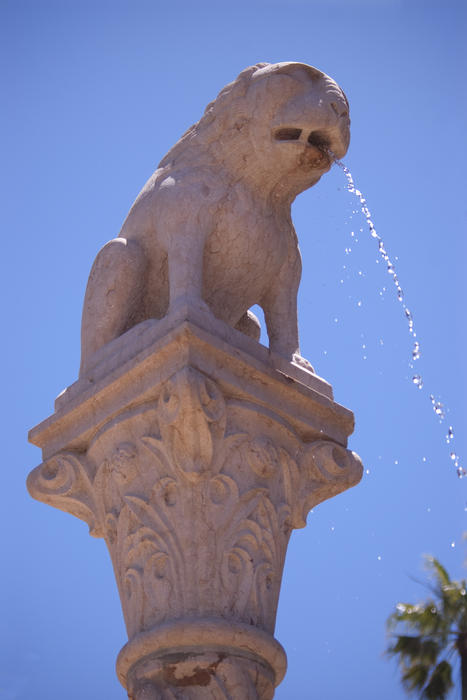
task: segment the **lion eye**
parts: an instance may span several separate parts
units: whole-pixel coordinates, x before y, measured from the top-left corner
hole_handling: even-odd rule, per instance
[[[275,131],[275,139],[279,141],[293,140],[297,140],[301,137],[302,130],[297,128],[283,128]]]

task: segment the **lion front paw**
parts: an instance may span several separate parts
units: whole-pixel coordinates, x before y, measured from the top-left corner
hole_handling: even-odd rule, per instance
[[[308,360],[297,353],[294,353],[292,359],[292,364],[294,364],[299,367],[307,370],[313,373],[314,375],[315,371],[314,368]]]

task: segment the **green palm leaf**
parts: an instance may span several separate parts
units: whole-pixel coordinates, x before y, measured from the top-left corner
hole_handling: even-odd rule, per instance
[[[423,690],[422,697],[428,700],[444,700],[452,687],[453,687],[451,666],[448,661],[443,660],[436,666],[431,675],[429,681]]]
[[[398,603],[395,612],[389,616],[387,623],[388,631],[392,638],[387,647],[387,655],[398,659],[400,668],[402,685],[409,694],[415,694],[424,700],[445,700],[453,687],[451,658],[460,658],[461,663],[462,695],[463,700],[467,700],[467,598],[465,581],[452,581],[446,570],[435,557],[426,557],[426,565],[431,575],[432,582],[429,586],[432,595],[429,599],[417,604]]]
[[[425,558],[425,562],[426,568],[430,571],[432,571],[440,587],[451,584],[450,578],[446,570],[437,559],[432,556],[428,555]]]

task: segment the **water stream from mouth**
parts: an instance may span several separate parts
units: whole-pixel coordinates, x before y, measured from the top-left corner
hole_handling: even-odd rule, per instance
[[[395,291],[407,323],[409,333],[413,341],[411,357],[408,365],[412,372],[412,384],[420,390],[424,390],[424,383],[422,375],[416,371],[416,363],[421,355],[421,347],[416,332],[413,315],[404,298],[404,293],[399,280],[394,262],[388,254],[384,241],[377,231],[372,219],[366,200],[361,192],[356,186],[349,168],[329,150],[329,155],[334,162],[344,173],[347,180],[347,190],[357,198],[361,212],[365,219],[370,234],[377,244],[379,254],[386,266],[388,273],[391,277],[395,287]],[[465,477],[467,473],[460,463],[460,457],[453,448],[454,432],[453,427],[449,426],[445,436],[446,442],[449,447],[450,459],[459,478]],[[445,406],[436,398],[434,394],[430,393],[429,398],[433,412],[441,424],[445,422],[446,416]]]

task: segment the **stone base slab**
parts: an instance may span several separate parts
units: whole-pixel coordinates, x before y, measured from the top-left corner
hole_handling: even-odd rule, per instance
[[[160,383],[187,364],[207,374],[229,388],[241,398],[252,395],[265,406],[270,405],[280,409],[287,418],[303,429],[305,438],[327,437],[345,446],[354,426],[353,412],[332,401],[333,394],[331,385],[323,379],[306,369],[290,363],[250,338],[200,309],[184,307],[174,317],[169,316],[161,320],[150,320],[140,324],[95,353],[89,372],[57,396],[54,414],[29,431],[29,441],[41,448],[45,458],[64,448],[85,449],[93,433],[124,405],[147,400],[156,393]]]

